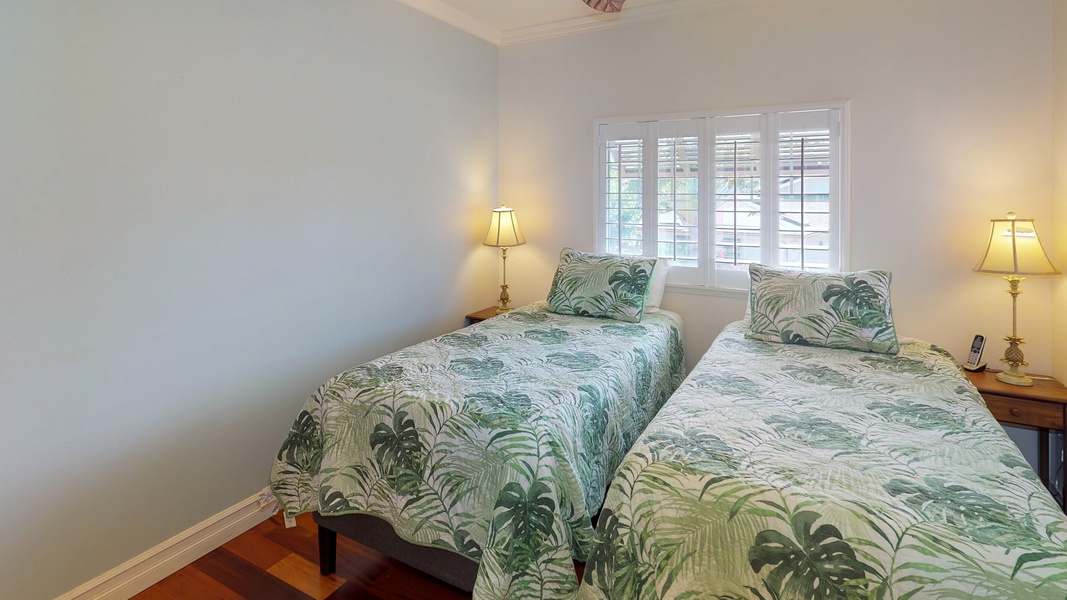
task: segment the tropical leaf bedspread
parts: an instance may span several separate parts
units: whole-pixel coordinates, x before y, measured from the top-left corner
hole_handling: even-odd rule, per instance
[[[685,376],[679,325],[665,314],[648,314],[638,323],[552,314],[539,303],[410,347],[352,369],[329,380],[305,403],[278,455],[269,482],[287,516],[315,510],[325,515],[371,514],[391,522],[399,536],[412,543],[449,549],[480,563],[474,598],[573,598],[578,585],[572,560],[585,560],[593,538],[592,516],[600,507],[610,479],[629,447]]]
[[[1055,502],[947,354],[923,342],[903,344],[897,357],[746,340],[741,324],[730,325],[641,436],[617,473],[598,521],[596,544],[590,556],[580,596],[584,600],[670,598],[702,599],[963,598],[1032,599],[1067,597],[1067,522]]]

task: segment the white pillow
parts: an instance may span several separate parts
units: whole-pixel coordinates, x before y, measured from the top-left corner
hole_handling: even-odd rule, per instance
[[[671,264],[669,259],[659,258],[653,271],[649,294],[645,304],[645,308],[658,308],[662,301],[668,274]]]

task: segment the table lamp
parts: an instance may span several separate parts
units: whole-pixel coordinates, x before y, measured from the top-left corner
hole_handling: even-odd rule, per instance
[[[508,306],[510,299],[506,282],[506,261],[508,248],[526,243],[519,227],[514,213],[514,209],[502,206],[493,210],[489,230],[483,243],[487,246],[502,248],[503,275],[499,299],[501,304],[497,309],[497,315],[512,310]]]
[[[1032,386],[1034,381],[1018,368],[1028,365],[1019,346],[1025,342],[1017,334],[1017,297],[1022,293],[1019,289],[1020,282],[1025,279],[1022,275],[1050,275],[1060,273],[1051,263],[1038,238],[1033,219],[1019,219],[1010,211],[1005,219],[992,219],[988,246],[982,259],[974,269],[979,272],[1003,274],[1009,285],[1008,293],[1012,296],[1013,309],[1012,334],[1004,338],[1009,344],[1001,361],[1009,366],[1008,370],[996,374],[998,381],[1019,386]]]

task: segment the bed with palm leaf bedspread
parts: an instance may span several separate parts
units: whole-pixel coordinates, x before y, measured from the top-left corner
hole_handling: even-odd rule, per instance
[[[597,536],[579,596],[582,600],[672,598],[696,599],[965,598],[1031,599],[1067,597],[1067,525],[1063,513],[948,354],[924,342],[902,343],[896,355],[768,342],[746,338],[746,327],[739,322],[728,326],[635,444],[616,474],[597,524]]]
[[[322,515],[370,514],[389,521],[399,537],[413,544],[446,549],[479,563],[474,589],[475,598],[565,598],[574,596],[578,583],[572,560],[584,560],[594,537],[591,518],[600,508],[610,477],[631,444],[685,376],[679,322],[665,314],[646,313],[639,323],[554,314],[541,302],[413,346],[344,372],[323,385],[306,403],[276,459],[270,485],[287,516],[315,510]]]

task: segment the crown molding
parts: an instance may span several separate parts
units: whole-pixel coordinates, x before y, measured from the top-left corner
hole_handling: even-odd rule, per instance
[[[656,4],[627,8],[617,13],[603,13],[538,25],[511,29],[500,32],[500,46],[513,45],[616,27],[650,19],[744,3],[752,0],[666,0]]]
[[[503,45],[501,32],[466,13],[444,3],[439,0],[397,0],[400,2],[428,15],[491,43],[497,46]]]
[[[497,46],[514,45],[615,27],[649,19],[738,4],[752,0],[665,0],[656,4],[627,8],[617,13],[602,13],[542,24],[499,31],[482,21],[439,0],[397,0],[402,3],[493,44]]]

